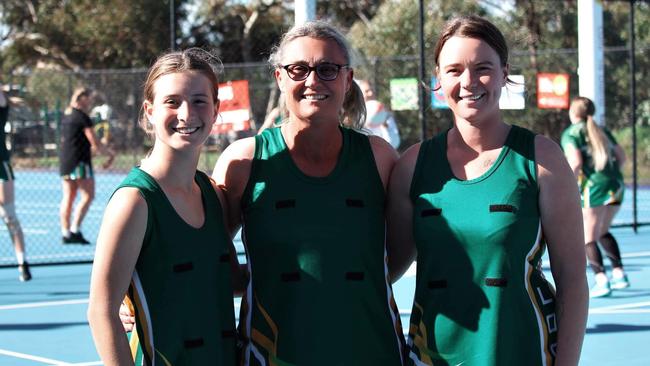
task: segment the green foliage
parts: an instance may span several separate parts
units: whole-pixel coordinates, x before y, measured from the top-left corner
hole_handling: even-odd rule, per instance
[[[650,126],[637,126],[636,130],[637,138],[637,165],[639,180],[639,184],[650,184]],[[632,133],[632,127],[624,127],[612,132],[614,135],[619,145],[623,147],[627,157],[627,161],[624,168],[624,175],[627,181],[632,181],[632,170],[633,166],[632,161],[633,156]]]
[[[3,2],[0,9],[0,22],[9,27],[8,46],[0,51],[0,62],[4,70],[13,70],[18,68],[35,67],[40,64],[55,65],[64,69],[90,69],[144,67],[159,53],[169,48],[169,5],[168,1],[150,0],[141,0],[137,1],[125,0],[100,1],[82,0],[68,1],[48,0],[25,2],[16,0]],[[174,1],[178,10],[183,1]],[[179,9],[178,14],[183,15]]]

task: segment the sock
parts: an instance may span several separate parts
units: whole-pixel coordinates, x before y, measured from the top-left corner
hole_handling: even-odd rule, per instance
[[[591,241],[585,245],[585,249],[588,261],[589,264],[595,274],[601,273],[605,272],[602,255],[595,241]]]
[[[72,224],[70,228],[70,232],[73,233],[79,233],[79,228],[76,224]]]
[[[67,238],[70,237],[70,230],[66,229],[63,229],[61,230],[62,236]]]
[[[20,265],[24,264],[25,260],[25,256],[24,252],[16,252],[15,254],[17,259],[17,263]]]
[[[619,268],[623,266],[622,264],[620,250],[618,244],[616,240],[611,233],[607,232],[606,234],[601,237],[599,241],[603,248],[607,257],[608,257],[612,264],[612,267]]]

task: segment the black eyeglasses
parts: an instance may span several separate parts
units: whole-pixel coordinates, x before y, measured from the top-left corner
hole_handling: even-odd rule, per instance
[[[281,68],[285,69],[290,78],[295,81],[301,81],[306,79],[312,71],[315,71],[319,78],[324,81],[331,81],[336,79],[341,68],[349,67],[346,65],[341,65],[333,63],[320,63],[313,67],[303,64],[298,64],[280,65]]]

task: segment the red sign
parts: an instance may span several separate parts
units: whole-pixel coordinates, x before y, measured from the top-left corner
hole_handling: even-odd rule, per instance
[[[543,109],[569,109],[569,74],[541,73],[537,73],[537,100],[538,108]]]
[[[248,80],[237,80],[219,84],[219,97],[220,103],[219,114],[217,118],[217,122],[213,125],[212,134],[218,134],[227,132],[231,130],[238,131],[251,129],[250,124],[251,117],[250,108],[250,102],[248,84]]]

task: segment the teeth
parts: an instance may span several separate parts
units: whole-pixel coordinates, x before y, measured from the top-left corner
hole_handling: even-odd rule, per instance
[[[324,95],[305,95],[304,98],[310,100],[322,100],[326,99],[326,96]]]
[[[465,99],[474,101],[479,99],[484,95],[482,94],[478,95],[474,95],[470,96],[462,97],[462,99]]]
[[[197,131],[200,128],[198,127],[182,127],[180,128],[174,128],[174,132],[175,131],[182,134],[190,134]]]

